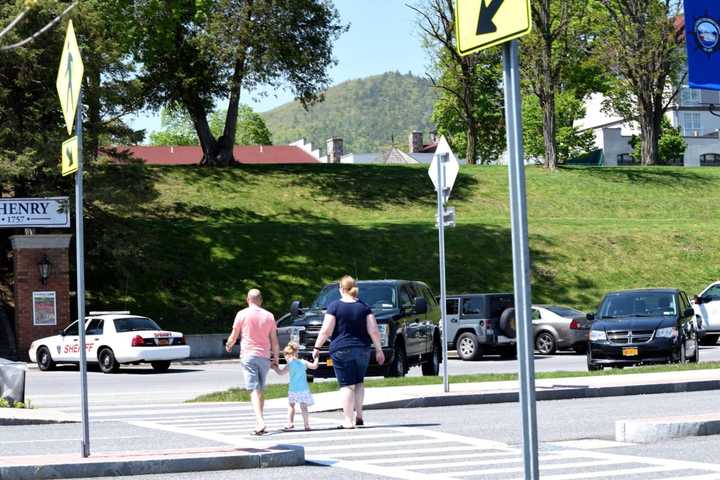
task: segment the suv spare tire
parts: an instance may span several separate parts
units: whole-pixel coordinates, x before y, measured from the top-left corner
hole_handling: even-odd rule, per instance
[[[516,338],[515,321],[515,309],[511,307],[504,310],[501,315],[499,321],[499,326],[500,330],[506,337],[511,338]]]

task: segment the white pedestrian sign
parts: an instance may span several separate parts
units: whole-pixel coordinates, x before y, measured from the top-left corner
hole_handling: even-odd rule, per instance
[[[445,175],[442,183],[444,187],[444,192],[443,199],[446,204],[448,200],[452,189],[459,173],[459,163],[455,155],[452,151],[445,137],[441,136],[437,146],[436,151],[428,172],[436,191],[438,190],[440,182],[439,171]],[[441,162],[441,168],[438,168],[437,162]],[[445,157],[445,161],[440,161]]]

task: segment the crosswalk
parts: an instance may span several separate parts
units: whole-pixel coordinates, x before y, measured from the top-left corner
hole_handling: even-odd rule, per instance
[[[140,406],[128,409],[106,406],[91,409],[91,422],[120,421],[141,427],[188,435],[240,447],[268,447],[281,444],[304,445],[307,461],[314,464],[395,479],[420,480],[520,480],[523,476],[522,452],[518,447],[495,441],[454,434],[410,424],[370,424],[355,430],[338,430],[339,417],[311,415],[312,431],[303,431],[301,416],[296,416],[298,430],[289,432],[281,431],[287,420],[285,409],[266,410],[267,435],[256,437],[249,435],[254,427],[254,414],[247,404],[178,404],[169,403]],[[541,444],[539,460],[542,480],[620,479],[625,480],[655,479],[670,480],[720,480],[720,465],[617,453],[622,445],[615,442],[596,440],[583,440]],[[68,413],[78,413],[73,409],[63,409]]]

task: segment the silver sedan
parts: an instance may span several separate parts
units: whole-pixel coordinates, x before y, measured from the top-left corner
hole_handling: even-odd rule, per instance
[[[586,351],[590,327],[590,322],[587,318],[585,313],[569,307],[550,305],[532,305],[535,349],[542,355],[552,355],[558,350],[575,350],[578,354]]]

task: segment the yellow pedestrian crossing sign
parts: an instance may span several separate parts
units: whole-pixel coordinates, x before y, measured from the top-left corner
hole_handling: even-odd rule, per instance
[[[70,19],[68,26],[56,83],[58,93],[68,133],[72,134],[73,126],[78,105],[79,98],[84,69],[74,30],[72,21]]]
[[[79,167],[79,150],[78,137],[74,136],[62,143],[62,158],[61,167],[62,175],[65,176],[71,174],[77,171]]]
[[[532,26],[530,7],[530,0],[456,0],[456,33],[458,52],[463,56],[510,41],[530,33]]]

